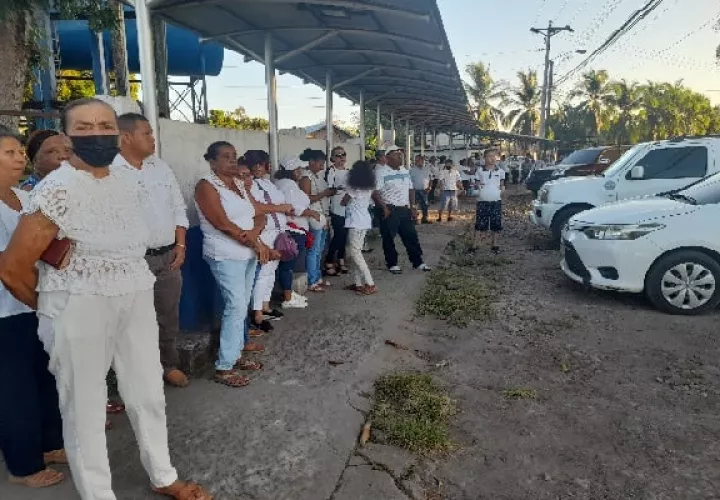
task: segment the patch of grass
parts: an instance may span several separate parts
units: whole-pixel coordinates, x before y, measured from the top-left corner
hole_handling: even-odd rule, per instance
[[[421,315],[431,315],[441,319],[444,319],[457,326],[466,326],[470,321],[486,319],[492,316],[492,288],[490,284],[457,268],[437,269],[430,274],[424,290],[417,304],[417,312]]]
[[[507,389],[503,391],[503,396],[507,399],[536,399],[537,393],[534,389],[522,388],[513,388],[511,389]]]
[[[386,434],[388,443],[405,448],[411,451],[424,454],[436,451],[445,451],[451,446],[448,427],[449,418],[456,412],[455,404],[445,392],[435,384],[429,375],[418,373],[385,375],[375,382],[375,402],[372,412],[373,426]]]

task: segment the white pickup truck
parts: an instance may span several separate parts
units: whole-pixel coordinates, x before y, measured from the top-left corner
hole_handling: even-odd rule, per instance
[[[562,178],[545,184],[538,192],[537,198],[532,202],[531,222],[552,231],[554,238],[559,241],[562,230],[572,216],[586,210],[616,201],[647,196],[678,189],[720,170],[720,137],[690,137],[639,144],[630,149],[607,170],[603,174],[595,176]]]

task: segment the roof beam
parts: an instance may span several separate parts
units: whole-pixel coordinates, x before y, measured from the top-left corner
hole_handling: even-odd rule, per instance
[[[334,37],[338,35],[338,31],[330,31],[317,38],[293,50],[287,52],[275,58],[275,65],[281,64],[283,62],[288,60],[297,55],[310,50],[315,47]]]
[[[447,94],[451,90],[455,90],[461,92],[465,92],[461,87],[454,88],[450,87],[446,84],[422,80],[409,80],[405,79],[403,86],[411,88],[424,89],[426,90],[432,88]],[[374,77],[367,83],[358,83],[357,86],[367,90],[376,87],[387,88],[385,87],[396,85],[398,79],[391,77],[383,77],[379,75]],[[391,81],[387,83],[382,83],[378,81],[380,79],[387,79]],[[428,72],[422,72],[426,74]]]
[[[410,19],[418,20],[429,22],[431,18],[430,14],[421,12],[378,5],[374,5],[356,1],[334,0],[234,0],[235,3],[276,4],[295,4],[299,7],[303,4],[307,6],[317,6],[317,8],[327,7],[330,10],[341,12],[345,11],[347,15],[353,13],[346,11],[365,12],[376,12],[386,14],[395,14]],[[181,1],[172,2],[155,10],[160,11],[185,9],[200,6],[205,6],[224,2],[224,0],[199,0]]]
[[[382,37],[391,40],[403,42],[411,42],[429,48],[439,50],[444,50],[444,44],[437,44],[417,38],[374,30],[355,28],[330,28],[332,29],[342,35],[362,35],[374,37]],[[262,34],[268,31],[273,32],[314,31],[325,31],[329,28],[325,26],[303,27],[292,26],[290,27],[270,27],[266,29],[251,29],[235,30],[230,32],[222,33],[201,38],[201,41],[205,41],[229,37],[246,36]]]
[[[322,55],[324,53],[355,54],[365,54],[373,56],[401,57],[411,61],[429,64],[447,69],[451,68],[451,64],[430,59],[424,57],[407,54],[401,52],[371,49],[356,49],[352,48],[348,49],[330,49],[320,49],[312,52]]]
[[[360,67],[364,67],[387,70],[395,70],[403,74],[398,75],[397,79],[404,79],[404,76],[410,73],[420,73],[428,76],[428,71],[417,70],[410,68],[406,68],[394,65],[386,64],[379,64],[367,62],[362,63],[350,63],[324,64],[305,66],[294,68],[285,68],[285,72],[293,72],[297,71],[319,69],[324,70],[328,68],[332,69],[337,68],[346,68],[350,69]],[[454,77],[441,73],[430,73],[430,76],[452,82],[457,81]]]
[[[379,69],[371,68],[367,70],[347,79],[341,81],[334,85],[333,88],[334,91],[343,87],[370,74],[378,70]]]

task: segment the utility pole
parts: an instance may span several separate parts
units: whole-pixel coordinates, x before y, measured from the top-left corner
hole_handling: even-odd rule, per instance
[[[546,107],[548,99],[550,60],[551,38],[562,31],[575,32],[569,25],[562,27],[553,27],[552,21],[549,21],[547,28],[531,28],[530,31],[537,34],[542,34],[545,39],[545,56],[544,73],[541,100],[540,127],[539,136],[545,139],[546,127]]]

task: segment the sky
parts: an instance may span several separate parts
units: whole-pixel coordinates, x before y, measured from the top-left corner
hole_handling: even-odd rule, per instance
[[[530,32],[530,27],[546,27],[549,21],[558,26],[570,25],[576,32],[559,34],[552,39],[552,55],[557,79],[578,64],[586,56],[575,54],[574,50],[594,50],[639,7],[648,0],[437,0],[453,53],[462,77],[467,64],[480,60],[488,66],[494,78],[516,84],[518,70],[536,69],[541,80],[544,56],[542,36]],[[664,0],[660,7],[590,65],[587,69],[606,69],[612,78],[643,82],[649,80],[673,82],[682,79],[687,86],[706,95],[716,104],[720,104],[720,66],[715,63],[715,49],[720,43],[720,33],[714,27],[720,19],[720,2],[716,0]],[[268,117],[263,66],[255,62],[243,63],[243,57],[234,52],[226,51],[224,67],[220,75],[208,79],[209,108],[232,110],[242,105],[250,116]],[[303,85],[300,80],[290,75],[280,75],[278,79],[278,111],[280,128],[311,125],[325,120],[324,91],[313,85]],[[335,95],[334,104],[334,119],[351,122],[357,113],[357,106]],[[574,86],[575,80],[571,80],[558,90],[560,96]]]

